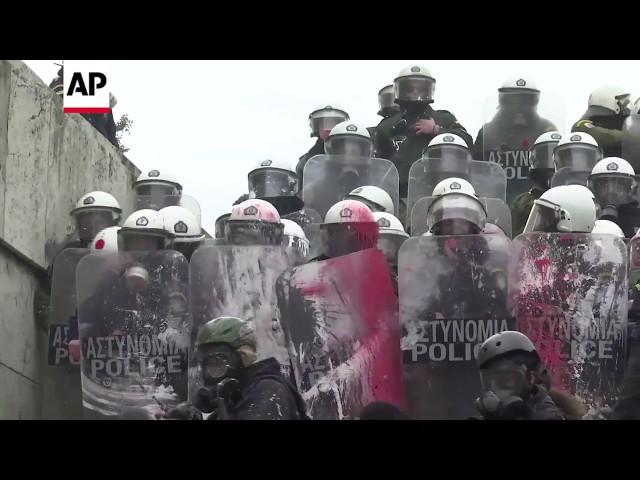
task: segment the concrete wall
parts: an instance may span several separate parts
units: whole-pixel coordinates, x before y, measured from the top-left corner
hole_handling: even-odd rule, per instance
[[[59,245],[74,227],[69,213],[80,196],[92,190],[103,190],[111,193],[118,199],[126,215],[133,210],[134,197],[131,185],[140,171],[80,115],[63,114],[61,101],[22,61],[0,61],[0,419],[17,418],[38,418],[40,373],[46,354],[46,326],[44,321],[37,322],[34,313],[34,298],[41,297],[46,267],[51,263]]]

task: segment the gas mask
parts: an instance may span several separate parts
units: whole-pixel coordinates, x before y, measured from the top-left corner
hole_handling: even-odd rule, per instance
[[[149,273],[143,266],[135,265],[128,268],[125,272],[124,277],[126,285],[130,292],[135,293],[139,293],[145,290],[149,284]]]
[[[525,402],[530,397],[531,385],[527,377],[527,367],[523,364],[507,359],[494,361],[489,367],[480,370],[482,391],[481,395],[476,401],[476,405],[480,412],[488,419],[528,419],[529,409]]]
[[[199,388],[196,399],[197,407],[204,412],[209,413],[218,408],[220,398],[226,402],[236,403],[239,399],[242,373],[242,362],[238,353],[228,345],[220,344],[201,346],[199,351],[200,361],[200,370],[204,386]]]

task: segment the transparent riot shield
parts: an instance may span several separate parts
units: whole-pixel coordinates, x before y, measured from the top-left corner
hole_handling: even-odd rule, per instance
[[[322,240],[320,236],[320,226],[323,222],[323,218],[317,211],[306,207],[301,210],[284,216],[281,218],[292,220],[301,226],[310,244],[310,250],[308,256],[309,259],[314,258],[322,253]]]
[[[399,257],[399,286],[400,316],[403,329],[402,347],[403,353],[405,392],[409,415],[415,419],[465,419],[478,414],[474,403],[480,392],[480,380],[477,364],[477,353],[482,343],[490,336],[501,331],[513,329],[514,322],[507,309],[507,277],[510,240],[500,235],[471,235],[467,236],[446,236],[412,237],[403,244]]]
[[[167,411],[187,399],[187,375],[189,340],[191,322],[188,310],[188,263],[180,253],[173,251],[125,252],[87,255],[78,265],[76,276],[78,303],[79,334],[81,345],[81,366],[82,394],[85,419],[120,419],[127,418],[152,419],[163,411]]]
[[[65,249],[56,256],[53,269],[51,293],[51,301],[49,323],[47,360],[42,377],[42,418],[54,420],[63,419],[83,419],[82,400],[82,393],[80,377],[80,360],[72,349],[70,354],[69,343],[78,340],[77,305],[76,288],[76,267],[83,257],[89,253],[89,249]]]
[[[501,200],[493,198],[479,198],[483,205],[487,214],[487,222],[495,224],[510,238],[512,234],[512,223],[511,212],[505,202]],[[411,236],[420,236],[428,231],[427,218],[430,206],[439,197],[423,197],[415,204],[411,213]]]
[[[550,375],[551,388],[577,396],[593,414],[613,406],[618,397],[626,356],[628,257],[624,242],[613,235],[530,233],[521,235],[513,241],[510,274],[510,303],[513,313],[517,318],[517,329],[529,337],[535,345]]]
[[[538,136],[548,131],[558,130],[563,131],[565,127],[564,96],[542,90],[537,105],[533,95],[523,96],[519,93],[501,93],[492,95],[485,103],[484,125],[476,140],[474,159],[498,163],[505,169],[507,180],[507,195],[506,202],[509,206],[518,195],[529,190],[533,186],[528,177],[530,150]]]
[[[628,116],[623,124],[622,137],[622,149],[621,156],[631,164],[636,174],[640,175],[640,114],[635,113]]]
[[[358,417],[364,406],[373,401],[386,401],[403,408],[400,338],[397,301],[384,255],[378,249],[369,249],[348,255],[300,266],[285,273],[277,283],[277,296],[280,314],[290,352],[298,389],[307,403],[307,413],[314,419],[341,419]]]
[[[191,307],[193,322],[191,341],[192,349],[189,372],[189,398],[193,404],[208,410],[207,406],[200,405],[204,397],[199,391],[204,388],[216,388],[212,385],[205,385],[198,359],[196,340],[199,329],[210,320],[224,316],[230,316],[253,322],[258,340],[257,361],[273,357],[280,363],[282,373],[286,376],[290,376],[290,361],[282,329],[277,319],[275,293],[276,280],[290,265],[282,247],[252,246],[204,246],[195,251],[190,264],[190,277]]]
[[[146,209],[159,210],[168,206],[180,206],[185,208],[193,213],[197,220],[201,223],[201,209],[198,201],[194,198],[188,195],[183,194],[181,195],[137,195],[135,201],[135,210]]]
[[[398,214],[399,200],[399,178],[397,169],[391,161],[379,158],[327,155],[319,155],[311,158],[304,167],[303,199],[306,208],[310,208],[316,211],[323,218],[331,206],[340,201],[349,193],[360,186],[373,185],[385,190],[392,198],[396,215]]]
[[[498,164],[486,162],[470,160],[466,162],[454,163],[438,158],[425,158],[417,161],[412,165],[409,174],[407,208],[407,216],[411,213],[413,206],[420,198],[433,196],[434,187],[443,180],[454,177],[461,178],[470,182],[474,187],[476,194],[480,197],[493,198],[505,200],[507,180],[504,170]],[[409,223],[410,218],[406,218]]]
[[[580,185],[587,186],[589,177],[592,171],[585,171],[575,170],[569,167],[565,167],[556,171],[551,180],[551,187],[563,186],[564,185]]]

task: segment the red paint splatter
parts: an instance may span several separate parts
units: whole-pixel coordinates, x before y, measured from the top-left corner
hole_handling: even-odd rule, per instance
[[[530,148],[530,144],[529,140],[525,138],[522,142],[521,144],[521,148],[525,150],[528,150]]]

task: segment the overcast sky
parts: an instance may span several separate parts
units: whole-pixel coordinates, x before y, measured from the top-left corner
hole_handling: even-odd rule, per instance
[[[109,89],[119,99],[113,113],[116,120],[126,112],[134,122],[131,134],[123,140],[130,149],[127,155],[142,171],[156,168],[173,170],[182,181],[185,193],[196,197],[201,204],[203,226],[212,234],[215,218],[230,211],[231,203],[247,190],[247,173],[262,160],[269,158],[290,162],[294,168],[298,160],[315,142],[309,137],[308,114],[318,106],[336,104],[345,108],[354,122],[370,126],[377,125],[377,91],[391,82],[400,70],[412,64],[424,65],[437,80],[434,108],[450,110],[475,138],[486,117],[492,115],[497,104],[497,88],[508,78],[533,79],[542,93],[540,113],[567,131],[586,109],[589,92],[603,84],[617,84],[631,91],[635,99],[640,93],[640,61],[483,61],[479,60],[301,61],[240,61],[105,61],[103,71],[108,75]],[[51,60],[26,60],[27,64],[48,84],[56,75],[58,68]]]

